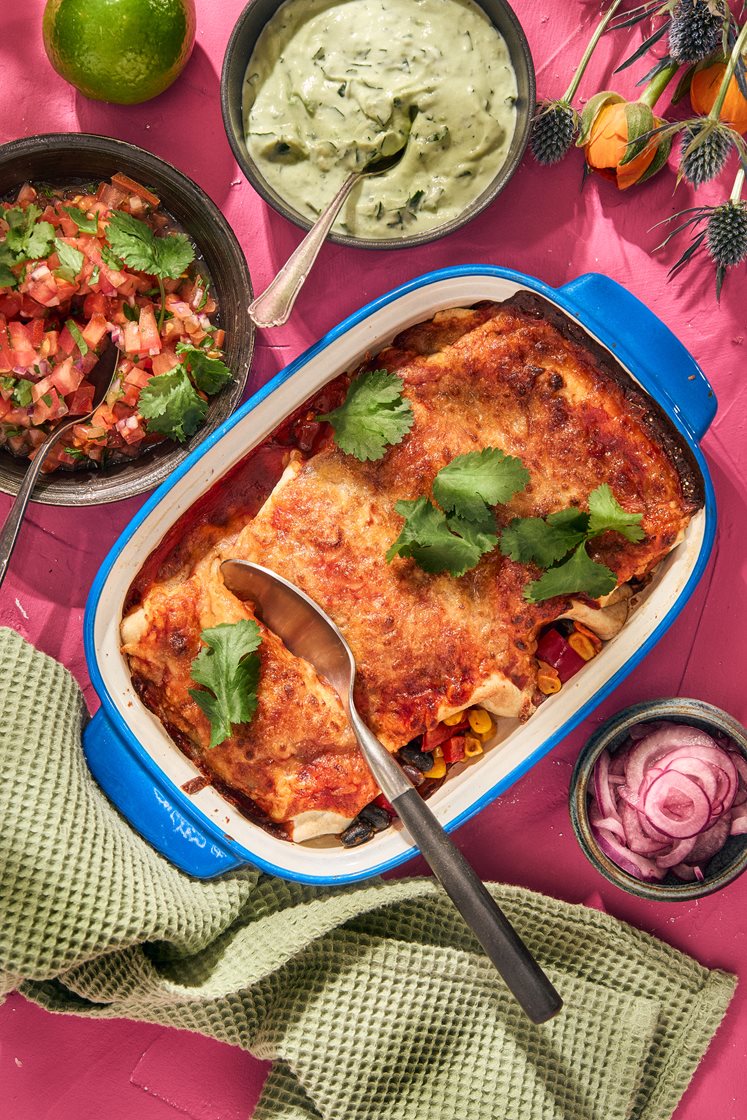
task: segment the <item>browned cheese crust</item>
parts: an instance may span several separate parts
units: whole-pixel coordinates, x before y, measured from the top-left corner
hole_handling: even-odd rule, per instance
[[[247,610],[221,587],[218,560],[230,556],[255,560],[296,582],[332,616],[350,642],[359,667],[356,698],[364,717],[391,750],[399,748],[452,710],[483,700],[494,710],[527,718],[537,704],[535,646],[540,627],[569,608],[567,597],[533,605],[523,599],[524,586],[539,573],[493,552],[460,579],[422,572],[413,560],[384,558],[402,525],[394,503],[429,493],[436,473],[456,456],[493,445],[521,459],[531,475],[529,487],[496,513],[501,524],[516,516],[543,516],[573,503],[586,508],[590,492],[604,481],[624,508],[643,514],[644,541],[632,544],[613,532],[597,540],[591,554],[614,570],[620,583],[646,576],[671,548],[701,502],[696,475],[678,435],[616,367],[538,314],[536,301],[532,306],[484,304],[470,310],[452,309],[406,331],[367,365],[398,372],[416,418],[409,436],[377,462],[361,463],[330,445],[289,471],[257,515],[197,564],[191,580],[153,586],[143,601],[150,625],[142,638],[124,647],[150,708],[190,738],[205,770],[253,798],[274,821],[287,821],[305,809],[324,808],[352,817],[376,792],[357,753],[337,700],[326,685],[268,634],[263,642],[259,713],[253,722],[221,747],[210,751],[208,722],[188,695],[190,667],[202,627],[246,616]]]

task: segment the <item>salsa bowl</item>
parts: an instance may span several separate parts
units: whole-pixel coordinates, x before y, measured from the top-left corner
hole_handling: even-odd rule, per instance
[[[249,863],[275,875],[309,883],[336,884],[360,880],[401,864],[417,852],[398,822],[360,847],[345,849],[332,837],[296,844],[277,838],[250,821],[213,787],[194,789],[199,773],[137,696],[120,645],[120,624],[129,588],[143,564],[185,512],[304,401],[367,354],[375,354],[402,330],[446,308],[470,306],[484,300],[502,301],[520,292],[538,293],[596,343],[605,348],[652,399],[652,409],[663,409],[689,449],[705,495],[704,507],[692,518],[682,542],[659,566],[622,631],[557,694],[541,705],[525,724],[503,718],[478,764],[453,773],[428,801],[447,831],[456,828],[507,789],[570,732],[648,652],[682,609],[705,569],[715,533],[715,502],[709,474],[698,443],[715,414],[716,403],[711,388],[696,363],[666,327],[628,291],[597,273],[583,276],[556,290],[533,278],[506,269],[479,265],[454,267],[424,275],[376,299],[345,320],[271,380],[202,443],[149,500],[111,550],[93,584],[86,609],[85,644],[90,675],[102,705],[84,735],[84,748],[92,771],[106,793],[136,828],[178,867],[204,878]]]
[[[250,368],[255,331],[247,310],[253,294],[247,263],[236,238],[221,212],[196,183],[156,156],[132,144],[108,137],[86,134],[44,134],[0,145],[0,199],[15,193],[24,182],[40,182],[62,187],[107,178],[120,171],[156,191],[164,208],[189,235],[197,248],[197,260],[205,266],[213,283],[218,303],[216,321],[225,331],[225,360],[233,375],[233,381],[211,399],[205,423],[184,446],[167,440],[135,459],[100,470],[81,469],[42,474],[34,490],[33,500],[49,505],[90,505],[126,499],[157,486],[234,410],[242,396]],[[2,450],[0,454],[0,491],[15,495],[25,474],[27,461]]]

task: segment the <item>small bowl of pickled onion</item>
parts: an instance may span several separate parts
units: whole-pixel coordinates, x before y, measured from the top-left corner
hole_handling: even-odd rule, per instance
[[[581,751],[571,779],[570,814],[575,834],[586,857],[611,883],[639,897],[660,901],[684,901],[705,896],[726,886],[747,868],[747,730],[725,711],[697,699],[673,698],[640,703],[623,710],[601,726]]]

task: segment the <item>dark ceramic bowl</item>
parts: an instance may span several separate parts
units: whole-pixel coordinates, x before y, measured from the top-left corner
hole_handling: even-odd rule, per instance
[[[747,867],[747,835],[731,836],[721,850],[705,865],[703,882],[683,882],[671,873],[659,883],[644,882],[623,871],[599,846],[592,832],[588,816],[590,788],[597,759],[606,747],[612,754],[623,745],[631,728],[637,724],[657,720],[687,724],[701,729],[708,733],[721,732],[733,740],[747,760],[747,730],[723,710],[699,700],[682,698],[669,698],[640,703],[625,709],[603,724],[582,749],[572,775],[570,791],[570,815],[575,834],[586,857],[603,876],[618,887],[640,898],[658,901],[687,901],[705,896],[721,889],[738,877]]]
[[[528,141],[535,102],[535,77],[532,56],[523,30],[514,12],[505,0],[476,0],[506,41],[517,80],[516,127],[507,159],[485,191],[465,209],[459,217],[437,228],[405,237],[381,239],[360,238],[332,232],[328,236],[329,240],[347,246],[380,249],[409,248],[439,239],[463,226],[488,206],[505,186],[519,165]],[[226,49],[221,78],[221,98],[224,127],[236,160],[252,186],[277,212],[305,230],[312,228],[309,220],[297,212],[266,182],[247,149],[244,139],[242,104],[242,93],[246,68],[260,33],[284,0],[250,0],[237,21]]]
[[[28,180],[62,186],[108,178],[119,170],[156,191],[165,210],[190,234],[211,277],[220,309],[216,318],[226,333],[225,360],[233,374],[233,381],[210,401],[205,424],[184,446],[167,440],[134,460],[100,470],[57,471],[40,478],[32,499],[50,505],[89,505],[124,499],[158,486],[189,453],[235,409],[242,396],[250,366],[255,330],[246,310],[253,297],[250,276],[244,255],[232,230],[217,207],[193,181],[147,151],[112,138],[86,134],[46,134],[0,145],[0,198],[6,197]],[[0,492],[16,494],[28,462],[0,450]]]

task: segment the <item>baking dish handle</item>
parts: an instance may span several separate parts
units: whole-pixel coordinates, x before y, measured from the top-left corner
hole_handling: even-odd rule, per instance
[[[242,861],[216,844],[191,817],[186,816],[174,799],[171,790],[151,776],[108,719],[103,709],[99,710],[83,732],[83,749],[91,772],[106,795],[140,835],[182,871],[198,878],[211,878],[240,866]]]
[[[665,397],[671,409],[697,441],[703,437],[716,413],[717,401],[713,390],[698,364],[668,327],[629,291],[608,277],[598,273],[587,273],[558,289],[569,311],[620,358],[655,398]]]

